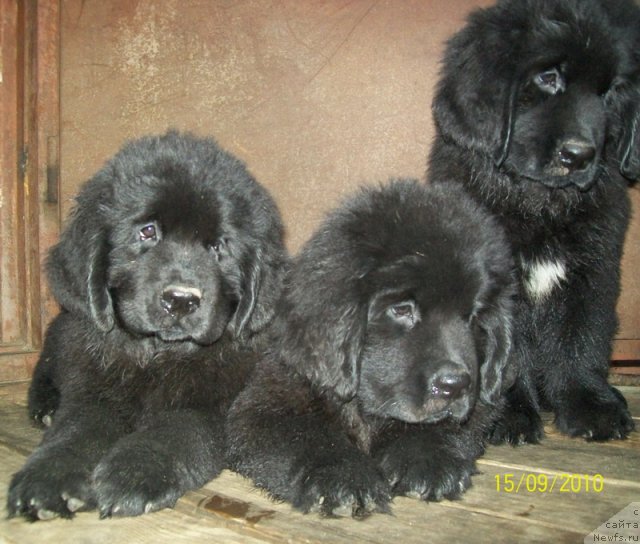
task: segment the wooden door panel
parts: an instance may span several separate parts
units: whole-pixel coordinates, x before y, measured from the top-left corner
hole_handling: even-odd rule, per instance
[[[18,174],[19,154],[19,142],[22,138],[21,132],[22,124],[18,114],[21,100],[21,83],[24,75],[16,69],[23,64],[20,60],[22,51],[18,45],[19,19],[18,3],[5,0],[1,0],[1,11],[3,15],[1,22],[0,41],[2,76],[0,87],[0,123],[1,131],[0,170],[2,177],[0,216],[0,239],[2,250],[0,257],[0,341],[3,349],[24,345],[25,341],[26,325],[20,308],[24,306],[24,262],[22,216],[23,193]]]
[[[48,296],[41,268],[42,257],[59,232],[59,205],[55,198],[57,186],[57,148],[59,125],[59,5],[57,1],[38,2],[34,0],[0,0],[0,181],[0,381],[27,379],[41,345],[43,328],[55,310],[55,305]]]

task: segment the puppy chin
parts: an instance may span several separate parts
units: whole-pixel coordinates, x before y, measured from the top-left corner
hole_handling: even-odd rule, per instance
[[[581,192],[588,192],[594,185],[599,176],[599,168],[595,166],[582,171],[571,173],[567,168],[559,166],[550,166],[542,170],[534,169],[523,169],[518,171],[518,175],[530,182],[539,184],[551,190],[562,189],[577,189]]]
[[[181,328],[171,328],[173,329],[168,329],[156,331],[155,335],[161,340],[165,342],[184,342],[193,341],[192,335],[185,333]]]
[[[159,339],[165,342],[190,342],[202,346],[208,346],[218,341],[224,332],[224,327],[218,327],[214,329],[200,332],[186,331],[180,327],[173,327],[173,328],[158,330],[155,334]]]
[[[409,423],[424,424],[434,424],[446,419],[462,422],[468,418],[473,404],[471,397],[464,397],[451,402],[441,399],[430,399],[424,404],[420,406],[416,406],[409,402],[399,401],[383,414],[376,414]]]
[[[582,192],[586,192],[590,190],[595,183],[597,176],[595,173],[585,172],[575,174],[557,175],[549,175],[540,179],[540,182],[550,189],[565,189],[571,187],[576,187]]]

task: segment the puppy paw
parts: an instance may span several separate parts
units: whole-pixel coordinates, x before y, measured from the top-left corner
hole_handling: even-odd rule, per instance
[[[125,448],[118,448],[110,452],[102,459],[93,472],[92,478],[95,497],[101,518],[116,516],[135,516],[167,508],[173,507],[178,499],[182,495],[181,474],[186,473],[186,469],[182,467],[168,454],[163,454],[157,451],[151,452]]]
[[[506,443],[514,446],[526,444],[538,444],[544,436],[543,424],[539,414],[532,406],[525,409],[512,407],[507,407],[501,417],[494,424],[488,435],[488,441],[494,445],[500,445]]]
[[[34,423],[39,427],[50,427],[53,422],[53,417],[60,404],[60,393],[53,385],[44,382],[40,382],[38,387],[33,386],[29,391],[29,416]]]
[[[615,388],[611,388],[610,398],[605,401],[598,399],[597,393],[589,393],[571,396],[569,401],[557,408],[555,422],[560,431],[572,437],[581,437],[589,441],[604,441],[614,439],[624,439],[634,430],[635,426],[622,394]]]
[[[30,396],[29,405],[29,415],[31,420],[39,427],[50,427],[53,422],[53,418],[59,404],[59,396],[57,393],[53,393],[49,396],[41,395],[37,396],[33,395]]]
[[[379,464],[392,488],[393,495],[402,495],[428,501],[440,501],[444,499],[459,499],[466,490],[472,485],[471,476],[477,472],[474,460],[465,458],[446,448],[422,448],[417,452],[400,441],[384,451],[379,460]]]
[[[336,464],[317,467],[308,471],[301,476],[299,489],[292,502],[295,507],[305,512],[318,512],[322,515],[332,517],[350,517],[361,518],[375,512],[389,513],[390,489],[383,477],[370,460],[365,458],[363,462],[336,461]]]
[[[91,488],[88,473],[75,467],[76,463],[68,463],[58,460],[45,458],[42,462],[34,463],[26,466],[13,476],[9,489],[7,508],[9,517],[22,516],[31,521],[52,519],[57,517],[70,518],[78,511],[90,510],[95,507],[95,502]]]

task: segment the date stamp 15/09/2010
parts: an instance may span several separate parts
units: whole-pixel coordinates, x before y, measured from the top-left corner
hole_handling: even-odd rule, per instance
[[[523,473],[518,474],[508,473],[495,475],[496,492],[503,493],[600,493],[604,491],[604,477],[600,474],[586,474],[560,473],[551,475],[542,473]]]

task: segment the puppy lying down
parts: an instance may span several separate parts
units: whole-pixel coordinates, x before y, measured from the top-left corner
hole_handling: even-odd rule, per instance
[[[211,140],[169,130],[164,136],[146,136],[128,143],[83,186],[59,242],[52,248],[47,262],[48,280],[61,311],[50,324],[29,392],[29,413],[34,422],[47,426],[41,443],[11,480],[7,502],[9,516],[21,516],[33,521],[73,517],[77,511],[97,509],[102,517],[137,515],[173,506],[182,494],[207,482],[224,468],[224,415],[249,374],[267,322],[271,319],[287,260],[279,212],[270,196],[241,163]]]
[[[512,265],[503,234],[494,221],[456,187],[445,184],[432,188],[410,180],[395,180],[383,187],[364,188],[328,217],[299,254],[288,277],[284,293],[277,305],[270,352],[261,359],[249,384],[233,404],[227,423],[231,466],[278,499],[289,501],[301,511],[319,511],[323,514],[362,516],[374,511],[388,512],[392,496],[407,495],[429,500],[458,497],[470,486],[476,458],[483,453],[483,436],[499,411],[499,395],[509,380],[504,375],[510,344]]]

